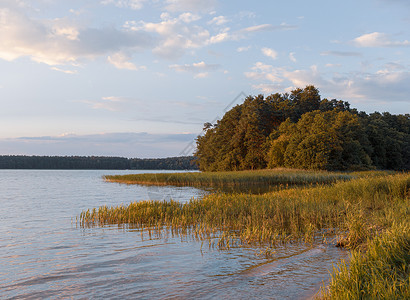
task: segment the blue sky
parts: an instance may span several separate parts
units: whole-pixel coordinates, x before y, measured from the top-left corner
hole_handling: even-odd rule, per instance
[[[221,117],[228,106],[240,94],[235,105],[244,99],[243,95],[269,94],[313,84],[320,90],[322,97],[341,99],[366,112],[410,113],[410,2],[406,0],[319,1],[242,1],[160,0],[0,0],[0,154],[53,155],[102,155],[136,157],[162,157],[186,154],[205,122]]]

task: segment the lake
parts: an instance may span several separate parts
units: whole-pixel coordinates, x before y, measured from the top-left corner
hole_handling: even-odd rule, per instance
[[[206,191],[190,187],[151,186],[129,185],[104,182],[102,175],[156,172],[161,171],[65,170],[0,170],[0,299],[25,298],[63,298],[192,299],[304,299],[312,297],[322,284],[328,280],[332,264],[348,257],[348,252],[337,248],[330,244],[305,245],[301,244],[278,247],[271,258],[259,254],[261,248],[232,248],[228,250],[209,248],[207,242],[202,243],[189,237],[168,235],[158,238],[136,229],[115,226],[80,228],[76,223],[76,217],[84,210],[105,205],[112,206],[148,199],[187,201],[193,197],[202,197]]]

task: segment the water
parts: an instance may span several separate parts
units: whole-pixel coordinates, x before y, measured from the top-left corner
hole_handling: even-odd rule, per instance
[[[135,173],[140,171],[20,170],[0,170],[0,299],[20,298],[76,298],[183,299],[197,298],[206,299],[247,299],[251,298],[270,299],[305,299],[311,297],[329,277],[329,270],[334,262],[347,257],[347,252],[330,245],[294,245],[278,248],[270,259],[258,254],[259,248],[238,248],[222,251],[208,247],[207,243],[202,244],[188,237],[168,236],[161,238],[149,237],[147,233],[134,229],[124,229],[117,226],[89,228],[76,227],[75,218],[85,209],[106,205],[117,205],[144,199],[173,199],[184,202],[193,197],[200,197],[206,192],[188,187],[155,187],[109,183],[103,181],[101,175]]]

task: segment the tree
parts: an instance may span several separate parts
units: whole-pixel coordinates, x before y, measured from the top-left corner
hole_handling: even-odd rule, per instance
[[[288,93],[281,94],[277,93],[265,97],[261,95],[247,97],[242,104],[236,106],[230,110],[214,125],[206,123],[204,127],[205,134],[197,138],[197,149],[195,154],[200,170],[211,171],[257,169],[269,167],[286,167],[310,169],[344,170],[353,169],[366,169],[374,167],[388,169],[410,169],[410,115],[373,114],[369,115],[350,108],[350,104],[341,100],[321,98],[318,89],[311,85],[302,89],[298,88]]]
[[[305,113],[297,123],[292,123],[290,119],[282,124],[276,134],[277,138],[271,138],[271,143],[269,151],[269,167],[285,167],[309,169],[345,170],[350,168],[363,169],[369,168],[371,161],[366,152],[366,146],[368,143],[366,136],[357,116],[346,111],[344,112],[335,109],[327,112],[316,111]]]

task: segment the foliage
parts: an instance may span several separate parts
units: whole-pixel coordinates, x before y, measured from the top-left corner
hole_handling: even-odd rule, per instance
[[[297,123],[291,123],[289,119],[280,125],[278,130],[273,131],[271,135],[271,143],[268,155],[268,166],[272,168],[277,167],[296,167],[306,169],[344,170],[353,168],[360,169],[366,169],[370,167],[371,160],[366,151],[369,144],[362,125],[359,120],[358,116],[346,111],[339,111],[335,109],[331,111],[323,112],[318,110],[304,114]]]
[[[369,115],[362,115],[362,121],[366,129],[367,135],[371,145],[370,157],[373,163],[376,167],[381,169],[406,170],[410,170],[410,115],[392,115],[389,113],[385,113],[381,114],[377,112]]]
[[[224,115],[222,119],[215,124],[205,123],[204,135],[197,138],[197,149],[195,153],[200,170],[206,171],[252,170],[270,167],[287,167],[308,169],[343,170],[359,170],[376,168],[398,170],[410,170],[410,115],[397,115],[374,113],[369,115],[350,108],[349,103],[339,100],[321,99],[318,89],[313,86],[307,86],[303,89],[295,89],[289,94],[275,94],[265,97],[261,95],[247,97],[243,104],[234,107]]]

